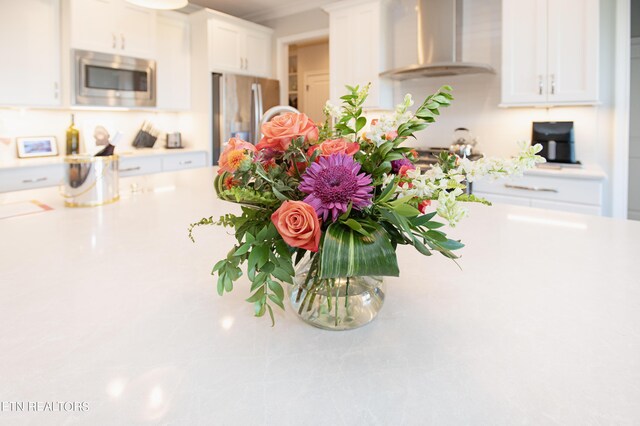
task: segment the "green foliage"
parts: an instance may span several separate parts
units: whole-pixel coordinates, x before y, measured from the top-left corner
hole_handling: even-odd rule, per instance
[[[350,219],[345,223],[336,222],[328,226],[324,239],[321,255],[319,275],[321,279],[342,277],[363,276],[398,276],[399,273],[395,251],[385,230],[377,223],[368,221],[360,222]]]
[[[437,116],[440,115],[440,108],[448,107],[453,99],[451,93],[452,87],[444,85],[437,92],[427,97],[417,110],[413,118],[398,127],[398,138],[393,142],[397,146],[408,137],[412,137],[415,132],[425,129],[430,124],[435,122]]]

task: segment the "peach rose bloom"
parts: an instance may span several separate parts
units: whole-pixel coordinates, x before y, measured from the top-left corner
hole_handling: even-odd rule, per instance
[[[226,172],[233,173],[248,156],[247,151],[255,152],[256,148],[254,145],[239,138],[234,138],[230,138],[224,150],[221,154],[218,162],[219,166],[218,175]]]
[[[356,142],[352,142],[344,138],[340,138],[338,139],[327,140],[318,145],[318,146],[321,151],[321,155],[326,156],[336,153],[340,153],[352,156],[359,151],[360,145]]]
[[[256,147],[260,150],[268,148],[278,151],[285,151],[289,146],[291,142],[294,138],[303,137],[308,141],[318,140],[318,129],[315,123],[303,113],[287,113],[278,116],[263,124],[261,129],[263,136],[261,140]]]
[[[302,201],[286,201],[272,214],[271,219],[280,235],[289,246],[305,249],[317,253],[321,236],[320,222],[314,209],[312,206]]]

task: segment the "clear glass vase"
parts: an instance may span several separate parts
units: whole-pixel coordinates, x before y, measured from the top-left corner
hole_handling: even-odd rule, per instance
[[[297,315],[305,322],[319,328],[330,330],[346,330],[358,328],[371,322],[377,315],[384,303],[385,291],[383,278],[365,276],[336,278],[332,279],[318,279],[311,259],[305,258],[299,264],[297,268],[293,286],[288,286],[290,303]]]

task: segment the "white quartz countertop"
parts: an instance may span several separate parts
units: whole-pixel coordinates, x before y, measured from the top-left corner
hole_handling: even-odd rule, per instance
[[[233,239],[223,228],[210,227],[197,230],[195,245],[186,237],[189,222],[238,209],[215,198],[212,183],[215,169],[198,169],[122,180],[122,188],[138,187],[137,193],[123,191],[120,202],[98,208],[64,209],[55,188],[1,194],[0,203],[36,199],[53,207],[52,211],[0,220],[0,404],[0,424],[79,424],[102,425],[162,424],[191,425],[537,425],[640,424],[640,280],[637,267],[640,251],[640,223],[512,206],[472,206],[471,217],[450,233],[468,245],[461,252],[460,267],[440,256],[424,257],[407,247],[398,249],[401,277],[388,279],[386,303],[375,322],[349,332],[322,331],[300,322],[291,310],[277,313],[275,329],[266,318],[253,318],[246,278],[241,278],[232,293],[219,298],[210,272],[213,264],[227,253]],[[87,411],[11,412],[5,402],[87,402]]]

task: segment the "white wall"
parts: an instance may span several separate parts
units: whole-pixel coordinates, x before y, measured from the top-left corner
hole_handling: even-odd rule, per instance
[[[479,150],[489,155],[508,156],[517,152],[516,141],[531,139],[531,121],[575,121],[577,159],[585,163],[598,163],[608,174],[610,170],[610,152],[612,145],[612,99],[614,8],[614,0],[601,0],[601,96],[602,104],[598,106],[546,108],[500,108],[501,32],[501,0],[464,0],[464,12],[463,57],[465,61],[490,63],[498,72],[494,75],[487,74],[442,77],[396,82],[394,88],[395,101],[400,103],[405,93],[412,93],[417,103],[444,84],[452,85],[455,99],[451,107],[443,111],[436,124],[422,132],[417,139],[408,143],[416,147],[437,146],[449,146],[454,128],[467,127],[479,138]],[[417,36],[417,24],[414,0],[397,0],[393,12],[393,26],[391,32],[394,67],[406,66],[417,62],[416,40]]]
[[[144,120],[148,120],[152,122],[155,128],[164,132],[182,131],[186,147],[197,145],[191,138],[191,126],[188,113],[173,113],[134,111],[98,111],[76,110],[46,110],[21,108],[23,109],[0,109],[0,140],[5,141],[9,139],[8,143],[0,142],[0,162],[9,161],[16,158],[15,138],[31,136],[53,136],[57,138],[59,153],[65,155],[65,132],[70,123],[70,113],[75,114],[76,127],[80,130],[82,144],[87,137],[92,137],[95,126],[99,124],[104,126],[113,134],[117,129],[124,134],[123,146],[117,148],[121,153],[125,147],[130,151],[130,144]],[[164,146],[164,133],[156,143],[156,147]]]
[[[277,75],[277,58],[275,57],[277,50],[277,38],[309,32],[317,30],[329,29],[329,21],[328,14],[321,9],[317,8],[300,13],[279,18],[261,21],[257,23],[274,29],[272,49],[273,55],[272,65],[273,67],[272,75]]]

